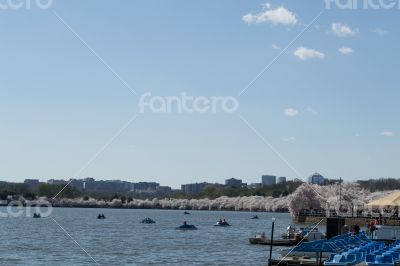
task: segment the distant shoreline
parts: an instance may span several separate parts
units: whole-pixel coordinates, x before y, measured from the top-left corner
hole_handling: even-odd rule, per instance
[[[235,198],[223,197],[211,200],[209,199],[194,199],[190,200],[170,198],[146,200],[134,199],[130,201],[123,201],[119,199],[113,199],[112,201],[98,200],[91,198],[86,200],[82,198],[70,199],[65,198],[59,199],[49,199],[44,197],[34,200],[27,200],[21,197],[18,199],[3,201],[0,202],[0,206],[12,206],[16,207],[20,206],[25,207],[43,207],[66,208],[92,208],[115,209],[146,209],[167,210],[196,211],[194,210],[215,211],[230,211],[265,212],[289,213],[289,209],[284,206],[278,208],[278,204],[271,204],[272,199],[267,197],[255,196],[249,197],[241,197]],[[274,206],[274,208],[267,208],[267,206]]]

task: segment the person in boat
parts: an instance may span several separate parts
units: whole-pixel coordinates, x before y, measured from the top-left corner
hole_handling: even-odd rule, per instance
[[[184,225],[186,228],[187,224],[187,221],[184,221],[183,223],[183,227]]]
[[[264,242],[266,238],[265,237],[265,232],[263,232],[262,231],[261,238]]]

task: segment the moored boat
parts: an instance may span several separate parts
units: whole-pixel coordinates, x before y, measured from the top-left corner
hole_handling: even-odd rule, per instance
[[[272,246],[293,246],[299,243],[301,241],[297,239],[277,239],[272,241]],[[271,245],[271,240],[269,239],[263,239],[255,237],[253,238],[249,238],[249,242],[250,244],[265,245]]]

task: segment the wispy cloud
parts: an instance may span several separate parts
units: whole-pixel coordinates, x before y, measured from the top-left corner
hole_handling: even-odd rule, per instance
[[[316,50],[303,47],[299,47],[295,50],[294,55],[302,60],[305,60],[314,58],[323,59],[325,58],[325,54],[321,52]]]
[[[281,50],[281,49],[278,45],[274,44],[272,44],[272,48],[276,50]]]
[[[376,28],[372,30],[372,32],[378,35],[383,36],[381,35],[385,35],[389,32],[385,30],[380,28]]]
[[[287,25],[293,25],[297,24],[298,20],[295,14],[287,9],[283,6],[280,6],[274,9],[271,9],[271,5],[267,3],[267,4],[263,6],[264,11],[255,14],[249,13],[243,16],[242,19],[245,22],[249,24],[253,24],[268,23],[276,25],[278,24]]]
[[[296,141],[296,138],[294,137],[283,137],[280,139],[284,142],[288,142],[292,143]]]
[[[308,107],[307,106],[306,111],[312,114],[317,115],[318,113],[318,111],[312,107]]]
[[[354,36],[357,34],[358,30],[354,29],[352,29],[347,25],[346,25],[339,23],[333,23],[331,27],[332,32],[338,36],[341,37],[345,37]]]
[[[348,47],[342,47],[338,49],[340,53],[345,54],[343,55],[347,55],[350,54],[354,52],[352,48]]]
[[[395,133],[391,131],[384,131],[380,133],[381,136],[390,137],[396,136],[395,135]]]
[[[267,2],[268,3],[262,4],[262,6],[263,10],[268,9],[270,9],[272,7],[271,3]]]
[[[284,114],[289,117],[294,117],[299,115],[299,111],[295,109],[291,108],[288,108],[284,110]]]

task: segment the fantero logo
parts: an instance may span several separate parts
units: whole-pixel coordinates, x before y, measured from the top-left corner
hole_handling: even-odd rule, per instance
[[[51,7],[53,3],[53,0],[0,0],[0,10],[7,10],[28,9],[36,8],[40,9],[47,9]]]
[[[400,9],[400,0],[325,0],[325,5],[326,9],[331,9],[333,8],[350,10],[363,9],[374,9],[376,10],[380,9],[387,10],[396,8]]]
[[[139,109],[140,113],[145,113],[146,111],[156,113],[215,113],[219,112],[226,113],[233,113],[239,108],[239,102],[234,96],[212,96],[208,97],[204,96],[190,96],[183,92],[178,96],[153,96],[149,91],[141,95],[139,102]]]

